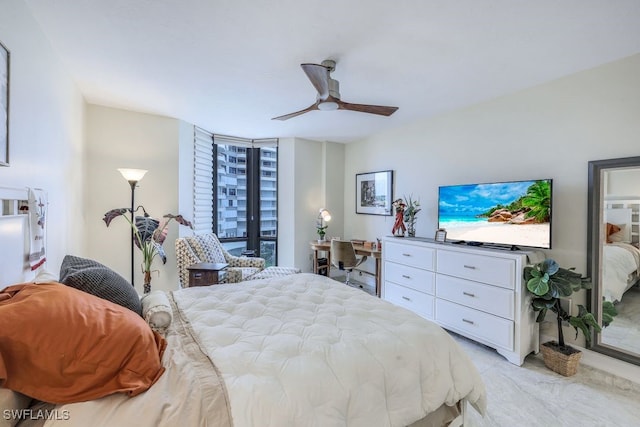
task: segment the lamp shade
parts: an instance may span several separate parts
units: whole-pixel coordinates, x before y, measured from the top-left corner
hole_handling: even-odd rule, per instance
[[[320,218],[326,222],[329,222],[331,219],[331,215],[329,211],[323,208],[319,210],[319,218]]]
[[[130,181],[136,182],[140,181],[144,176],[146,174],[147,170],[140,169],[118,168],[117,170],[119,171],[126,180],[132,182]]]

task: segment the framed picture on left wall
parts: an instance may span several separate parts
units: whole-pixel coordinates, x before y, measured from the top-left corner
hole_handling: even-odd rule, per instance
[[[10,60],[10,53],[6,46],[0,42],[0,166],[9,166],[9,94]]]

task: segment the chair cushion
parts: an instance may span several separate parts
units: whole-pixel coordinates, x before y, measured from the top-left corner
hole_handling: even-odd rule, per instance
[[[60,273],[60,282],[66,285],[115,303],[127,308],[142,316],[142,306],[140,298],[132,285],[125,279],[116,272],[102,264],[94,260],[70,255],[66,255],[62,263]]]
[[[206,234],[198,235],[186,238],[189,244],[198,258],[200,259],[200,262],[219,263],[225,263],[226,261],[221,243],[219,241],[211,232]]]
[[[177,238],[175,245],[177,263],[180,286],[182,288],[189,287],[189,272],[188,267],[201,261],[194,252],[188,242],[187,238]]]

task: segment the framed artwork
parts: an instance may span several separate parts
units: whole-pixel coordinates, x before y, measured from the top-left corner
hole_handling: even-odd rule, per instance
[[[392,216],[392,208],[393,196],[392,192],[393,176],[393,170],[356,174],[356,214],[362,214],[383,215]]]
[[[0,166],[9,166],[9,74],[10,66],[9,68],[10,55],[9,51],[0,41]]]

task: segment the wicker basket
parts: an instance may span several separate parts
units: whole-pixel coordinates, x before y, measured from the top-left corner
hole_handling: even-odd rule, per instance
[[[557,350],[558,344],[554,342],[548,342],[541,345],[541,350],[544,362],[547,367],[555,372],[568,377],[576,374],[578,365],[582,355],[581,351],[569,347],[571,350],[571,354],[567,355]]]

